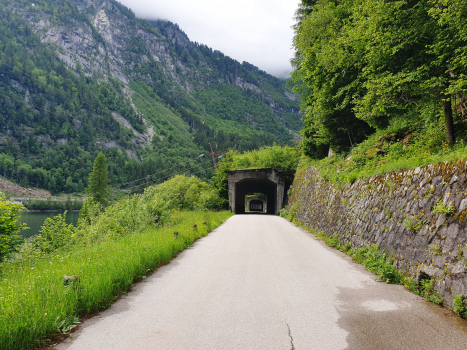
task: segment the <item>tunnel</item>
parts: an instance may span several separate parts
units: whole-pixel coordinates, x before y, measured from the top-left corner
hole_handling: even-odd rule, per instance
[[[245,196],[252,193],[263,193],[267,198],[267,203],[266,205],[268,214],[278,214],[283,207],[287,200],[287,191],[291,184],[293,179],[293,174],[284,173],[276,169],[270,168],[263,168],[259,169],[247,169],[228,171],[229,210],[238,214],[245,214]]]
[[[276,212],[277,184],[269,180],[265,179],[245,179],[236,183],[235,207],[233,211],[238,214],[242,214],[245,213],[245,195],[252,193],[261,193],[267,196],[267,214],[275,214]]]

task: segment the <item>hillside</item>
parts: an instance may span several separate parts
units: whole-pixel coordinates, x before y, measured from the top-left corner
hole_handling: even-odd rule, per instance
[[[296,138],[302,126],[298,103],[282,81],[245,62],[240,63],[204,45],[194,42],[175,24],[165,21],[147,21],[139,19],[128,9],[117,2],[100,0],[66,1],[39,0],[34,2],[0,0],[0,69],[2,78],[0,84],[0,172],[9,179],[26,186],[39,187],[55,192],[74,192],[83,190],[95,155],[102,150],[108,157],[112,185],[122,184],[193,159],[210,150],[210,143],[220,150],[236,147],[242,151],[274,143],[285,144]],[[208,179],[213,172],[194,160],[186,163],[186,170],[196,165],[200,176]],[[177,167],[158,176],[166,176],[184,169]]]

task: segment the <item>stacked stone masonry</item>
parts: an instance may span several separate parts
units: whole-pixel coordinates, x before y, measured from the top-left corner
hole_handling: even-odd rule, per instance
[[[338,188],[321,177],[314,167],[297,172],[290,197],[289,210],[296,211],[296,219],[301,223],[315,230],[330,236],[337,235],[342,243],[352,243],[352,247],[375,243],[382,249],[395,256],[395,266],[416,279],[423,272],[435,280],[435,288],[444,299],[447,306],[452,305],[453,296],[462,293],[463,297],[467,297],[467,162],[461,161],[454,163],[443,163],[395,173],[390,173],[356,181]]]

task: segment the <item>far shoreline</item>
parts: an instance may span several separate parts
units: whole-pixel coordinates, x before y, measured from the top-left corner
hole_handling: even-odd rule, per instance
[[[54,212],[60,213],[64,213],[65,211],[70,212],[80,212],[80,210],[29,210],[25,209],[27,210],[22,210],[21,212],[38,213]]]

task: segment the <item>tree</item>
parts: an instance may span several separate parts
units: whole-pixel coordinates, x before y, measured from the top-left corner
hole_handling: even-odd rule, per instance
[[[314,157],[324,154],[321,146],[328,145],[338,151],[359,142],[374,129],[385,129],[395,117],[414,124],[435,123],[438,116],[444,114],[447,142],[452,145],[455,141],[454,126],[454,111],[460,111],[464,117],[467,109],[466,97],[467,87],[466,71],[467,53],[464,15],[467,11],[464,0],[415,0],[397,1],[375,0],[319,0],[307,8],[304,0],[299,10],[306,11],[298,20],[294,44],[297,53],[293,63],[295,69],[292,75],[296,91],[301,93],[305,125],[303,147],[306,155]]]
[[[97,156],[95,160],[93,165],[93,169],[89,176],[88,182],[88,186],[86,189],[86,194],[92,198],[92,200],[100,204],[104,207],[108,206],[110,201],[110,189],[108,175],[108,170],[106,158],[104,154],[101,151]]]
[[[306,17],[302,18],[296,29],[294,44],[297,53],[293,63],[295,68],[291,78],[295,84],[294,91],[300,93],[305,116],[303,120],[304,124],[302,148],[306,155],[315,158],[326,157],[329,145],[334,152],[346,151],[363,140],[375,130],[365,121],[356,117],[354,109],[355,105],[354,96],[360,94],[362,84],[361,79],[361,67],[362,57],[358,51],[350,48],[346,41],[346,32],[352,20],[354,5],[353,1],[344,1],[338,2],[322,0],[310,6]]]
[[[362,4],[354,14],[353,33],[359,34],[357,45],[364,46],[364,63],[362,70],[364,93],[357,98],[355,111],[358,117],[371,123],[376,119],[389,119],[399,115],[408,118],[420,118],[420,108],[438,111],[442,108],[445,118],[446,138],[449,145],[454,143],[453,115],[450,95],[448,89],[451,80],[450,71],[452,71],[451,57],[446,54],[450,45],[438,44],[443,37],[443,29],[429,13],[432,7],[430,0],[394,2],[362,0]],[[353,42],[357,41],[355,36]]]
[[[430,15],[436,20],[439,27],[435,41],[430,47],[438,59],[434,62],[437,66],[441,66],[446,74],[447,86],[445,90],[445,99],[443,99],[443,108],[445,116],[447,140],[449,144],[454,144],[454,130],[452,113],[453,109],[462,114],[462,118],[464,122],[467,120],[467,71],[466,67],[467,57],[467,35],[465,29],[467,22],[466,18],[467,10],[467,5],[465,1],[461,0],[430,0],[431,7],[429,11]]]

